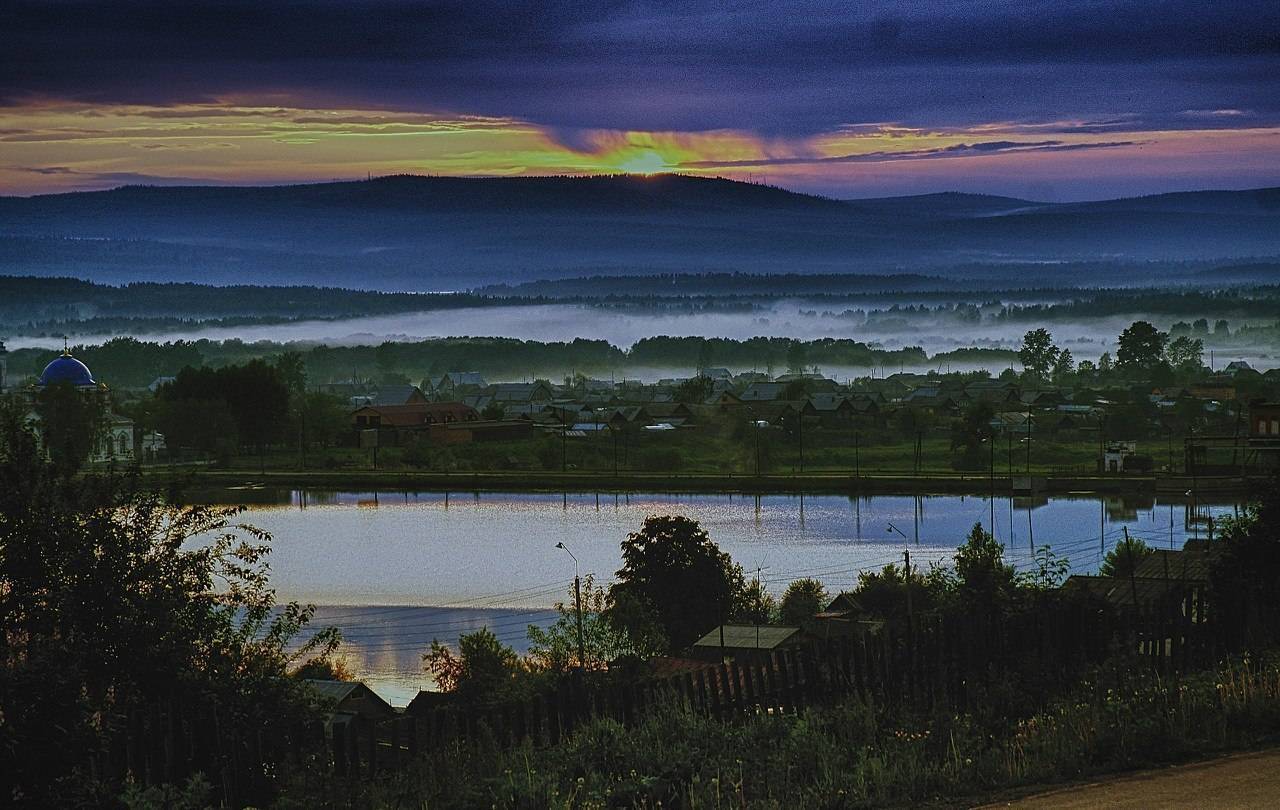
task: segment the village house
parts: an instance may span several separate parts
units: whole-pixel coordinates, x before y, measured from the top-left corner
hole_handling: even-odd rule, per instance
[[[451,371],[429,381],[429,390],[435,399],[460,399],[463,395],[476,392],[488,386],[484,378],[479,372]]]
[[[476,410],[460,402],[432,402],[423,401],[407,404],[379,406],[369,405],[358,408],[351,415],[352,427],[358,431],[377,430],[379,445],[394,446],[404,443],[413,436],[427,434],[432,427],[453,423],[479,421],[479,415]]]
[[[745,404],[768,402],[775,402],[781,400],[789,384],[782,382],[753,382],[746,387],[738,397],[739,401]]]
[[[362,682],[312,679],[302,681],[314,692],[320,702],[329,709],[330,722],[348,722],[353,718],[374,722],[389,719],[397,716],[397,711]]]
[[[846,427],[851,424],[857,412],[853,403],[847,396],[833,393],[816,393],[811,395],[804,401],[801,412],[806,417],[817,419],[822,426],[830,428]]]
[[[406,384],[400,385],[381,385],[366,404],[375,407],[397,406],[428,403],[429,399],[417,386]]]
[[[538,381],[529,383],[500,383],[489,386],[484,390],[492,397],[493,401],[505,406],[550,403],[555,397],[555,393],[547,382]]]
[[[1280,402],[1257,401],[1249,405],[1249,415],[1250,435],[1256,437],[1273,437],[1280,441]]]

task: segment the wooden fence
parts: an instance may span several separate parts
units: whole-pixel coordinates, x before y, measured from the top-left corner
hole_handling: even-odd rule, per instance
[[[128,732],[97,766],[144,784],[178,781],[193,772],[204,772],[229,807],[268,799],[275,775],[290,764],[316,766],[344,779],[372,778],[381,772],[402,768],[422,753],[455,744],[509,747],[529,742],[536,746],[553,746],[592,718],[609,717],[629,727],[658,710],[679,706],[727,722],[759,714],[790,714],[851,695],[881,705],[920,710],[969,708],[996,679],[1012,679],[1020,689],[1048,695],[1068,685],[1083,670],[1122,650],[1138,654],[1161,671],[1172,672],[1217,661],[1216,633],[1206,622],[1198,593],[1189,591],[1176,608],[1158,614],[1117,616],[1075,600],[1005,617],[927,615],[869,632],[772,651],[750,663],[729,661],[659,679],[561,678],[555,691],[524,701],[479,707],[443,706],[422,714],[373,722],[356,717],[343,717],[267,737],[224,722],[216,710],[169,704],[131,715]]]

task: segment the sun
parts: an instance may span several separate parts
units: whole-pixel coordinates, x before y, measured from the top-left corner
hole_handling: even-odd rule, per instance
[[[658,152],[650,149],[633,154],[619,164],[618,168],[622,171],[631,174],[651,175],[667,171],[672,168]]]

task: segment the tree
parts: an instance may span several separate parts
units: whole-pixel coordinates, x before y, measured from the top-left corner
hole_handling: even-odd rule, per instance
[[[1210,567],[1210,598],[1214,606],[1215,626],[1236,637],[1228,639],[1237,646],[1264,648],[1274,643],[1280,620],[1280,476],[1273,476],[1267,486],[1239,518],[1226,518],[1220,523]]]
[[[820,581],[810,578],[804,578],[790,583],[783,596],[781,603],[781,620],[784,625],[799,626],[824,609],[831,599]]]
[[[914,565],[909,579],[905,568],[894,564],[888,564],[880,571],[865,571],[860,573],[852,596],[859,606],[870,615],[881,618],[898,618],[907,616],[909,600],[913,610],[928,610],[935,606],[936,598],[925,578]]]
[[[1203,366],[1203,360],[1204,348],[1202,339],[1189,337],[1184,335],[1171,340],[1167,346],[1166,355],[1168,364],[1180,372],[1187,374],[1198,373]]]
[[[1167,335],[1157,330],[1151,323],[1144,321],[1135,321],[1119,335],[1116,365],[1118,369],[1128,372],[1151,372],[1162,364]]]
[[[1107,552],[1102,563],[1099,568],[1100,575],[1109,577],[1128,578],[1135,572],[1138,565],[1144,558],[1154,554],[1154,550],[1142,540],[1137,538],[1129,538],[1124,542],[1120,543]]]
[[[305,437],[308,442],[323,447],[334,445],[341,437],[351,431],[352,427],[349,406],[341,397],[318,391],[305,393],[301,400],[301,417],[305,426]]]
[[[683,651],[708,630],[725,621],[733,614],[744,590],[744,579],[741,567],[717,546],[697,522],[682,516],[649,516],[639,530],[629,535],[621,544],[623,567],[616,572],[617,581],[610,587],[610,619],[637,638],[649,635],[648,621],[660,628],[670,651]]]
[[[483,627],[473,632],[459,636],[457,653],[437,640],[433,640],[429,651],[423,655],[424,669],[433,677],[441,691],[456,694],[465,701],[473,703],[498,700],[508,695],[513,682],[522,669],[519,657],[510,647],[500,642],[489,628]]]
[[[984,442],[994,440],[994,435],[991,421],[994,417],[994,407],[982,399],[971,404],[965,411],[961,419],[955,420],[952,427],[951,448],[953,454],[958,447],[961,451],[959,456],[953,459],[953,465],[956,469],[965,470],[985,469],[989,464],[989,448],[984,447]]]
[[[778,607],[777,600],[769,592],[761,580],[753,579],[746,583],[740,596],[734,613],[731,617],[732,621],[745,624],[772,624],[778,615]]]
[[[808,380],[801,378],[789,381],[784,387],[780,396],[783,401],[798,401],[803,400],[808,396],[810,384]]]
[[[278,375],[280,380],[293,395],[300,395],[305,392],[307,379],[305,360],[300,352],[292,351],[286,351],[276,357],[272,364]]]
[[[582,665],[585,670],[602,670],[618,659],[629,656],[645,659],[661,650],[661,643],[654,645],[651,637],[632,638],[626,630],[608,619],[609,597],[605,588],[596,584],[593,575],[588,574],[581,583],[583,661],[579,662],[578,655],[579,644],[577,608],[571,590],[568,601],[555,603],[558,619],[548,628],[528,625],[529,658],[536,667],[558,673],[565,672]]]
[[[234,422],[234,437],[239,443],[262,449],[267,445],[285,439],[289,425],[291,392],[277,368],[256,358],[243,365],[231,365],[216,369],[206,367],[182,369],[173,382],[162,387],[157,394],[161,400],[171,406],[165,422],[165,435],[168,440],[171,430],[179,446],[189,446],[184,441],[193,433],[204,442],[216,441],[223,432],[211,433],[207,425],[183,425],[183,421],[191,421],[187,413],[193,409],[208,413],[206,417],[222,419],[224,415]],[[223,403],[220,408],[199,403]]]
[[[334,629],[321,632],[300,645],[293,642],[309,621],[314,609],[295,604],[278,606],[266,576],[269,534],[238,523],[239,509],[170,506],[156,493],[143,491],[136,476],[87,475],[68,487],[38,454],[33,435],[10,411],[0,425],[0,636],[6,647],[0,666],[0,742],[6,766],[0,769],[0,795],[23,798],[33,806],[110,803],[122,786],[94,784],[90,760],[125,744],[130,717],[177,701],[193,708],[217,704],[220,721],[245,738],[257,733],[275,739],[309,718],[313,696],[287,672],[297,661],[328,656],[341,638]]]
[[[1014,567],[1004,562],[1004,546],[996,541],[992,535],[983,529],[981,523],[976,523],[967,537],[965,543],[958,548],[954,558],[957,578],[956,591],[964,603],[973,607],[989,611],[1003,607],[1015,591],[1017,582]]]
[[[35,396],[35,410],[40,420],[42,443],[56,471],[66,478],[75,475],[103,440],[106,429],[106,405],[102,395],[98,390],[82,391],[66,383],[57,383],[45,387]]]
[[[1071,376],[1075,371],[1074,364],[1074,359],[1070,350],[1064,348],[1059,353],[1054,363],[1052,371],[1052,377],[1055,382],[1063,382]]]
[[[1019,350],[1019,358],[1025,369],[1041,378],[1047,377],[1057,361],[1060,351],[1057,347],[1053,345],[1051,333],[1042,327],[1025,333],[1022,344]]]
[[[506,414],[504,406],[499,401],[491,401],[482,409],[480,414],[482,419],[489,420],[500,420],[505,418]]]
[[[807,358],[807,349],[804,342],[796,340],[792,340],[789,344],[786,353],[786,359],[788,372],[794,374],[801,374],[805,372],[808,365]]]
[[[701,374],[683,381],[673,393],[673,397],[676,402],[692,405],[702,405],[712,394],[712,379]]]
[[[1044,592],[1058,588],[1070,573],[1070,564],[1069,560],[1054,553],[1050,545],[1042,545],[1034,548],[1033,555],[1034,567],[1023,575],[1021,580],[1024,585],[1031,589]]]

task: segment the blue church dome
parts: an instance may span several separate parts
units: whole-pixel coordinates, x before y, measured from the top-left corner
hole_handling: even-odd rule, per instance
[[[39,385],[44,386],[60,383],[68,383],[77,387],[89,387],[97,385],[89,369],[81,362],[66,352],[46,366],[39,379]]]

